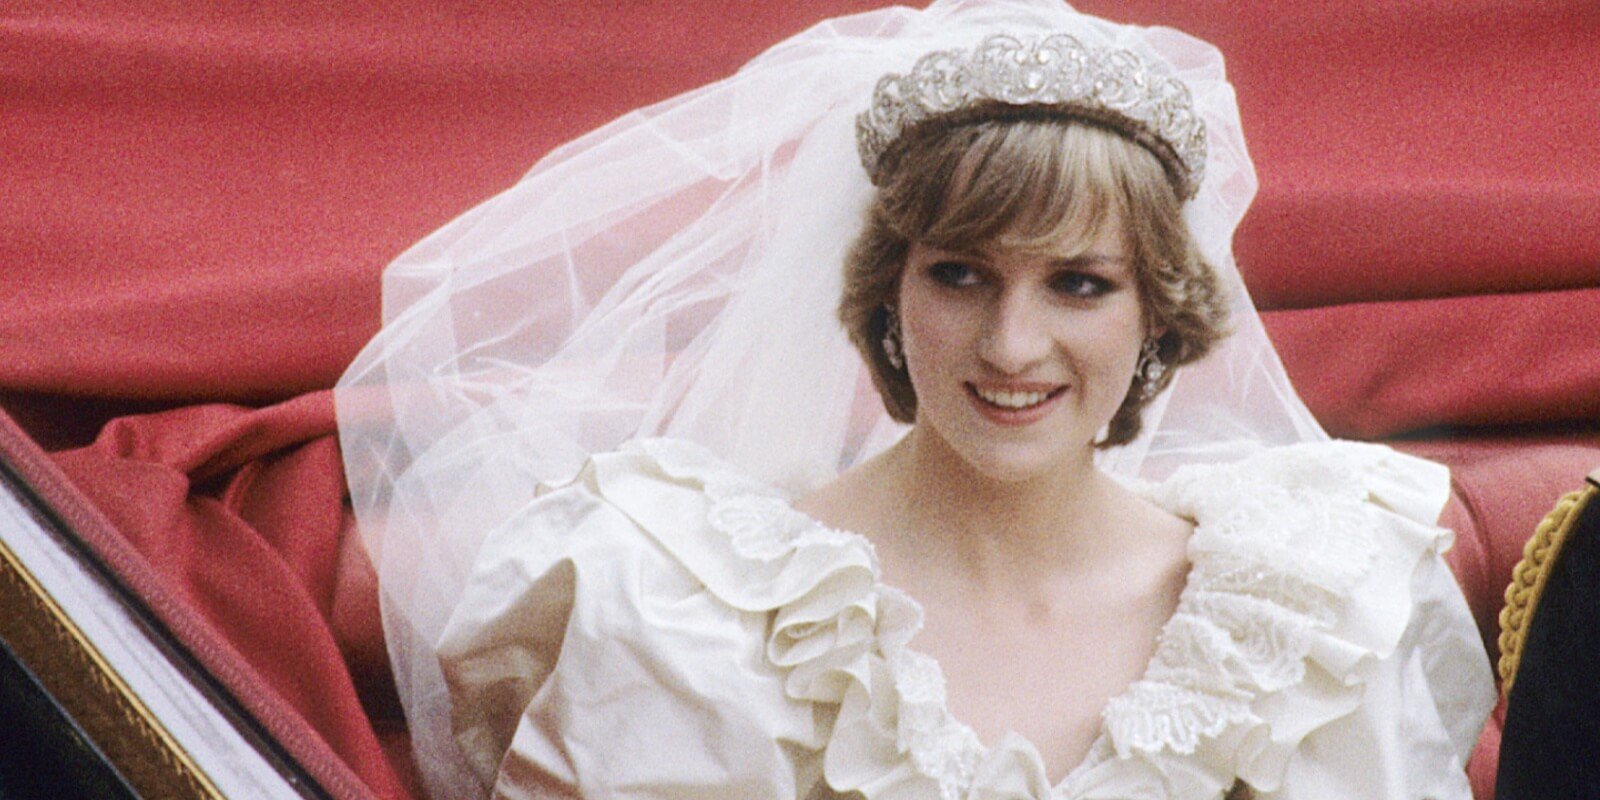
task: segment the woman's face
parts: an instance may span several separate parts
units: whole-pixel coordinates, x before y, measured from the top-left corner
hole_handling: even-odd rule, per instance
[[[933,435],[977,471],[1001,481],[1027,480],[1075,461],[1090,464],[1094,440],[1125,399],[1146,333],[1137,285],[1120,224],[1112,220],[1086,248],[1070,234],[1038,253],[988,249],[975,253],[950,252],[915,243],[910,248],[900,286],[898,306],[907,368],[917,397],[918,435]]]

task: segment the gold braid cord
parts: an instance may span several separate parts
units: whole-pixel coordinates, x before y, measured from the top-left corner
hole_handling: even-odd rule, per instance
[[[17,654],[142,797],[222,800],[222,794],[64,611],[4,543],[0,544],[0,634]]]
[[[1498,668],[1503,696],[1509,696],[1519,665],[1528,626],[1533,618],[1552,569],[1583,508],[1600,490],[1591,487],[1564,495],[1549,514],[1539,523],[1533,535],[1524,546],[1523,558],[1514,568],[1511,582],[1505,592],[1505,605],[1499,616],[1500,634],[1498,640],[1500,652]]]

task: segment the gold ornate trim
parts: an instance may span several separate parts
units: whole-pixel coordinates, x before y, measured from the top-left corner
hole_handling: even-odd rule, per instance
[[[141,797],[225,799],[219,790],[5,543],[0,540],[0,609],[0,635],[67,711]]]
[[[1523,558],[1514,568],[1511,582],[1505,592],[1505,605],[1499,616],[1500,634],[1498,640],[1500,654],[1498,665],[1502,694],[1509,697],[1517,673],[1528,626],[1534,616],[1551,571],[1571,531],[1586,505],[1600,492],[1600,487],[1590,487],[1564,495],[1549,514],[1539,523],[1533,535],[1524,546]]]

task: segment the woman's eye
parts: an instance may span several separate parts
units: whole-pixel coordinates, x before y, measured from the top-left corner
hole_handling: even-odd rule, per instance
[[[973,285],[979,281],[976,271],[969,266],[960,262],[942,261],[930,265],[927,271],[930,277],[940,284],[953,287]]]
[[[1088,298],[1097,297],[1106,293],[1111,289],[1110,283],[1102,278],[1082,272],[1065,272],[1052,279],[1051,284],[1052,289],[1061,294],[1077,298]]]

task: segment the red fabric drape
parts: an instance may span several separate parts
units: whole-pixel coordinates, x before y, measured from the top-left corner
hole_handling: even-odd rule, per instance
[[[336,754],[378,797],[407,797],[408,763],[390,764],[374,729],[397,717],[391,686],[370,663],[384,661],[373,607],[360,620],[349,619],[350,595],[376,595],[369,566],[352,552],[330,393],[323,390],[261,411],[216,403],[112,421],[92,445],[55,454],[55,462],[78,489],[101,510],[139,558],[120,567],[160,583],[186,610],[219,636],[185,642],[213,672],[245,671],[229,688],[251,709],[292,709],[321,743],[304,741],[309,733],[293,723],[272,733],[301,741],[296,757]],[[169,627],[183,629],[187,620],[168,620]],[[352,672],[367,678],[358,691]]]

